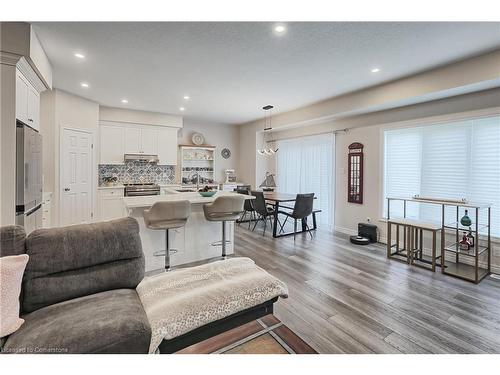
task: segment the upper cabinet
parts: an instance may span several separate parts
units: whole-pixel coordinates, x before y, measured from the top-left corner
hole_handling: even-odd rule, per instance
[[[125,124],[121,125],[118,123],[107,124],[101,123],[100,128],[100,164],[124,164],[124,154],[147,154],[158,155],[160,165],[177,165],[177,135],[178,129],[169,127],[141,125]]]
[[[158,154],[158,127],[151,126],[141,127],[141,142],[140,153],[149,154]]]
[[[124,147],[125,153],[130,154],[137,154],[142,153],[141,134],[141,128],[137,127],[125,127],[125,143]]]
[[[39,123],[40,99],[38,91],[31,85],[21,72],[17,71],[16,76],[16,118],[25,124],[38,131],[40,127]]]
[[[177,161],[178,151],[177,146],[178,128],[164,128],[159,128],[157,140],[158,140],[158,156],[160,161],[159,164],[164,165],[177,165]],[[176,142],[172,142],[173,139]]]
[[[129,127],[125,127],[125,153],[130,154],[152,154],[156,155],[158,151],[158,127],[154,126],[141,126],[139,127],[131,126]]]
[[[118,126],[100,125],[100,164],[124,164],[125,144],[125,128]]]
[[[24,78],[20,72],[17,72],[16,77],[16,118],[24,123],[27,123],[28,113],[28,90],[29,85],[25,78]]]
[[[34,88],[30,86],[28,92],[28,122],[32,122],[33,126],[38,131],[40,127],[40,121],[39,123],[40,115],[40,96],[38,92]]]

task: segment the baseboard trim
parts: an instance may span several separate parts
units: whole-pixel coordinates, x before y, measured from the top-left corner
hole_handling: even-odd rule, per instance
[[[341,233],[348,235],[357,235],[357,230],[353,230],[348,228],[343,227],[335,226],[334,230]]]

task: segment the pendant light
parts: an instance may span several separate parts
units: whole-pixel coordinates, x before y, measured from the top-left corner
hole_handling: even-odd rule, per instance
[[[266,135],[265,137],[266,132],[271,134],[271,137],[272,137],[272,124],[271,126],[272,109],[275,108],[271,105],[267,105],[262,108],[265,112],[264,121],[264,143],[273,143],[275,142],[271,139],[270,141],[266,141]],[[278,150],[278,148],[268,147],[264,147],[262,148],[257,150],[257,154],[264,156],[271,156],[275,154]]]

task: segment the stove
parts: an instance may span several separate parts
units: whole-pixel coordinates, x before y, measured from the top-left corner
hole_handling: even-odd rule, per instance
[[[160,195],[160,189],[159,185],[152,183],[138,183],[136,184],[125,184],[124,195],[127,196],[141,196]]]

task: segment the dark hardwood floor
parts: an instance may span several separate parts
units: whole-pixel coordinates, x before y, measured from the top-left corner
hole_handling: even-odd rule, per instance
[[[267,232],[264,238],[259,227],[253,233],[243,224],[235,230],[235,255],[251,257],[258,265],[287,283],[290,295],[288,299],[280,299],[275,305],[275,315],[320,353],[500,353],[500,281],[489,277],[477,285],[443,275],[439,272],[433,273],[429,271],[386,259],[384,245],[355,246],[342,236],[318,230],[314,239],[305,234],[298,235],[295,243],[292,237],[275,239]]]

